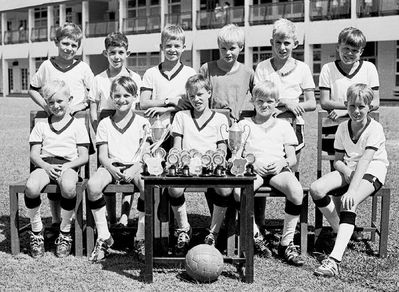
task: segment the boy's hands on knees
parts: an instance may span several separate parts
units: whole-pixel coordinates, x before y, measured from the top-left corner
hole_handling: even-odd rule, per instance
[[[152,118],[159,114],[160,115],[161,115],[169,110],[168,109],[167,107],[154,107],[147,109],[145,112],[145,116],[148,117]]]
[[[119,180],[124,179],[124,175],[123,174],[120,170],[121,169],[115,166],[111,165],[106,168],[112,176],[116,181],[121,181]]]
[[[62,165],[48,164],[42,169],[44,169],[51,179],[56,180],[60,177],[62,169]]]
[[[268,170],[268,166],[265,162],[261,161],[255,161],[254,165],[253,163],[254,169],[254,171],[260,175],[261,176],[265,176],[269,174]]]
[[[348,170],[350,171],[345,171],[343,174],[345,180],[349,185],[353,177],[354,173],[354,171],[352,171]]]
[[[287,164],[286,160],[284,159],[283,159],[271,163],[267,165],[267,171],[269,175],[271,175],[269,174],[275,175],[281,172],[281,171]]]
[[[128,183],[129,183],[133,180],[137,173],[141,171],[142,169],[142,164],[139,162],[137,162],[132,165],[132,166],[128,168],[123,172],[124,178],[124,180]]]
[[[60,175],[61,174],[66,171],[66,170],[71,168],[71,164],[70,162],[66,162],[68,163],[63,163],[65,164],[61,165],[61,171]]]
[[[355,195],[348,191],[341,197],[341,201],[343,209],[346,210],[352,210],[355,204],[354,196]]]

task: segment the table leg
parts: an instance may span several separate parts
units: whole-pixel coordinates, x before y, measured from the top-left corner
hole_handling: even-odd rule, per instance
[[[245,224],[245,228],[240,230],[240,234],[244,229],[244,236],[240,236],[240,240],[243,240],[243,247],[245,251],[245,259],[246,257],[245,266],[245,282],[249,283],[253,283],[253,274],[254,264],[253,260],[254,254],[253,231],[254,211],[254,194],[253,183],[251,180],[250,184],[246,185],[243,190],[243,197],[241,197],[241,216],[245,214],[244,218],[241,218],[242,224]],[[245,222],[243,222],[244,220],[245,217]]]
[[[152,283],[153,281],[153,238],[154,234],[153,225],[153,192],[154,186],[144,182],[145,206],[145,265],[144,278],[145,282]]]

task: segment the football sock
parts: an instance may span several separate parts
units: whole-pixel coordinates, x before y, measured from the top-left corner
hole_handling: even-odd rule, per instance
[[[136,236],[135,240],[143,240],[145,237],[145,212],[139,211],[138,212],[138,226],[136,234]]]
[[[214,204],[213,206],[213,210],[210,228],[210,232],[215,233],[215,234],[219,233],[220,228],[223,222],[227,208],[228,207],[224,207],[218,206]]]
[[[339,217],[337,213],[335,205],[332,199],[327,206],[323,207],[319,207],[319,209],[331,226],[333,230],[334,234],[338,232],[339,224]]]
[[[92,213],[95,221],[98,234],[98,238],[104,239],[104,240],[108,239],[111,235],[108,228],[108,225],[106,217],[106,208],[107,207],[103,206],[97,209],[92,209]]]
[[[61,209],[61,218],[60,231],[64,233],[69,233],[71,229],[71,220],[74,212],[73,208],[72,210],[66,210],[62,208]]]
[[[337,235],[337,236],[333,250],[330,255],[330,256],[338,261],[341,261],[346,248],[349,242],[354,230],[354,224],[342,223],[339,225],[339,229]]]
[[[124,225],[127,225],[132,203],[134,196],[131,194],[123,194],[122,198],[121,215],[121,216],[118,222]]]
[[[282,236],[280,244],[283,246],[288,246],[291,241],[293,241],[296,227],[299,219],[299,215],[293,215],[286,213],[285,214],[284,223]]]
[[[186,207],[186,203],[184,202],[182,205],[178,206],[172,206],[172,209],[174,213],[178,226],[179,229],[189,229],[190,227],[188,220]]]
[[[40,205],[36,207],[31,209],[28,209],[28,216],[30,219],[32,233],[38,233],[42,231],[43,227],[40,211]]]

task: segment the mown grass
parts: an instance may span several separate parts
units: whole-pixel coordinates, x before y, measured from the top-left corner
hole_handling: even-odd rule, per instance
[[[305,266],[300,268],[289,266],[275,258],[269,259],[255,258],[255,282],[251,284],[241,283],[233,266],[226,264],[225,270],[216,282],[209,284],[197,284],[186,280],[183,266],[156,266],[153,284],[144,284],[141,272],[144,265],[137,262],[129,252],[119,251],[102,263],[94,264],[89,263],[86,258],[78,258],[71,256],[64,259],[57,259],[49,250],[42,259],[34,260],[27,253],[27,236],[23,235],[22,248],[24,252],[14,257],[10,253],[8,184],[27,178],[29,170],[28,146],[29,122],[29,110],[38,108],[27,98],[1,98],[0,103],[0,290],[29,290],[70,291],[109,290],[113,291],[124,290],[163,291],[201,291],[205,290],[222,291],[230,290],[239,291],[285,291],[291,289],[302,289],[306,291],[366,291],[399,291],[398,241],[399,219],[396,215],[399,210],[397,179],[399,155],[399,132],[397,128],[399,117],[396,107],[383,107],[380,111],[381,121],[385,129],[389,157],[391,162],[387,183],[392,190],[390,232],[387,258],[383,259],[367,254],[368,248],[364,243],[352,243],[345,255],[340,276],[333,279],[316,278],[313,274],[313,270],[318,264],[314,258],[307,256]],[[316,143],[317,113],[307,113],[306,118],[306,146],[301,159],[300,167],[301,181],[304,186],[308,186],[316,177]],[[188,196],[189,211],[201,217],[207,215],[206,205],[201,193]],[[268,218],[282,218],[282,200],[271,200],[268,209]],[[361,208],[360,223],[368,220],[369,210],[368,205]],[[47,201],[43,200],[42,216],[49,217]],[[20,214],[26,222],[25,209],[21,201],[20,206]],[[311,203],[309,222],[313,222],[313,207]],[[371,243],[371,249],[377,250],[376,244]]]

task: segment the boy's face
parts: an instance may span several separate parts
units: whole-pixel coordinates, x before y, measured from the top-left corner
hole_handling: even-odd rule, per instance
[[[351,65],[358,61],[364,50],[347,44],[341,43],[337,46],[337,49],[341,62],[345,64],[346,65]]]
[[[137,95],[133,95],[128,92],[125,88],[119,85],[117,85],[111,95],[112,100],[115,105],[117,111],[124,112],[130,110],[134,101],[136,100]]]
[[[270,96],[258,96],[260,97],[256,97],[253,103],[255,108],[256,114],[265,117],[270,117],[274,112],[276,104],[276,100]]]
[[[114,47],[112,46],[108,48],[109,49],[103,51],[103,55],[108,59],[109,66],[116,69],[122,68],[124,66],[126,58],[129,56],[130,52],[127,51],[125,47]]]
[[[76,55],[79,48],[79,42],[68,37],[63,37],[60,41],[56,41],[56,45],[58,48],[59,57],[60,57],[66,60],[72,60]]]
[[[224,61],[225,63],[230,64],[235,63],[237,60],[239,55],[243,48],[238,45],[238,43],[234,42],[222,42],[217,45],[219,46],[220,60]]]
[[[286,60],[292,56],[292,51],[297,47],[298,43],[298,42],[293,39],[294,38],[288,36],[276,35],[274,38],[270,40],[273,52],[275,57],[281,60]]]
[[[191,104],[196,112],[202,112],[209,107],[209,99],[211,95],[211,91],[207,90],[204,88],[196,89],[198,88],[192,88],[187,92],[188,98]]]
[[[53,96],[46,100],[49,109],[52,114],[57,117],[61,118],[65,116],[65,115],[69,110],[69,106],[71,99],[67,91],[63,90],[56,92]]]
[[[172,62],[176,62],[180,60],[182,54],[185,48],[185,46],[182,40],[178,39],[168,39],[162,43],[160,47],[163,52],[166,59],[167,60]]]
[[[367,119],[367,115],[369,111],[369,105],[366,104],[363,98],[349,98],[347,102],[347,107],[348,113],[352,121],[358,123],[363,121]]]

